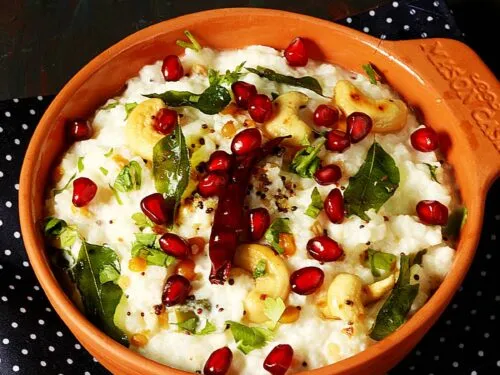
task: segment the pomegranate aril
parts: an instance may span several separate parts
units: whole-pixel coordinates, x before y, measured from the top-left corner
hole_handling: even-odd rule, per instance
[[[232,156],[224,151],[220,150],[216,150],[218,151],[213,152],[210,157],[207,163],[207,170],[210,172],[226,172],[230,169],[232,162]]]
[[[177,81],[184,76],[184,70],[181,62],[177,55],[168,55],[163,61],[162,68],[161,70],[165,80],[168,81]]]
[[[229,369],[232,361],[233,355],[231,350],[227,347],[223,347],[214,351],[209,357],[205,364],[203,371],[203,375],[225,375]]]
[[[265,208],[262,207],[253,209],[249,213],[249,217],[250,235],[252,240],[257,241],[261,239],[268,228],[270,224],[270,216],[268,210]]]
[[[343,254],[343,249],[337,242],[326,235],[322,235],[313,238],[309,240],[306,247],[310,255],[315,259],[321,262],[328,262],[335,261],[340,258]]]
[[[66,123],[66,128],[67,136],[70,141],[75,142],[89,139],[92,135],[93,131],[92,126],[89,121],[85,120],[77,119],[79,120],[74,120]]]
[[[364,139],[368,135],[371,130],[373,125],[372,120],[367,114],[360,112],[353,112],[346,118],[347,132],[349,135],[351,143],[357,143]]]
[[[233,92],[236,103],[239,107],[244,109],[248,109],[248,105],[249,99],[257,94],[257,90],[255,86],[251,84],[242,81],[239,81],[232,83],[231,88]]]
[[[223,192],[226,187],[228,180],[227,176],[223,174],[216,172],[212,172],[199,181],[198,186],[198,191],[201,196],[207,198],[205,197],[218,196]]]
[[[447,224],[448,220],[448,208],[440,202],[433,200],[423,200],[418,203],[416,207],[417,214],[421,222],[428,225],[439,225],[443,226]]]
[[[330,151],[338,152],[342,152],[350,146],[350,142],[349,135],[343,131],[337,130],[332,130],[326,134],[326,140],[325,147]]]
[[[430,152],[435,150],[438,148],[439,142],[438,134],[431,128],[425,127],[426,128],[421,128],[412,133],[410,138],[412,146],[417,150],[423,152]]]
[[[335,183],[341,178],[342,174],[340,167],[334,164],[330,164],[317,169],[314,175],[314,178],[317,183],[321,185],[327,185]]]
[[[191,290],[191,285],[188,279],[183,276],[176,274],[169,276],[166,282],[164,288],[162,296],[162,302],[166,307],[184,303],[189,294]]]
[[[177,235],[172,233],[166,233],[160,238],[159,242],[161,249],[166,253],[177,258],[182,259],[189,257],[190,248],[187,242],[183,239]]]
[[[263,368],[273,375],[284,375],[289,368],[291,364],[294,352],[292,347],[287,344],[280,344],[273,348],[264,361]]]
[[[332,223],[338,224],[342,222],[345,216],[344,211],[344,200],[340,189],[336,188],[330,191],[324,202],[324,208],[325,212]]]
[[[273,108],[272,103],[268,96],[262,94],[258,94],[249,98],[248,103],[248,111],[252,119],[257,122],[262,123],[268,120],[271,116],[273,112]]]
[[[143,212],[148,218],[156,224],[161,225],[166,223],[168,218],[167,207],[163,195],[159,193],[154,193],[143,198],[140,205]]]
[[[338,121],[339,117],[339,111],[336,107],[332,107],[324,104],[320,104],[315,110],[313,116],[313,120],[316,125],[326,127],[331,127]]]
[[[242,131],[237,134],[232,140],[231,149],[234,154],[239,156],[247,154],[255,150],[261,146],[262,140],[262,136],[259,130],[255,128],[251,128]]]
[[[162,108],[157,112],[153,121],[153,126],[156,131],[164,135],[170,134],[178,123],[178,113],[174,110],[167,108]]]
[[[90,203],[91,200],[95,197],[97,190],[97,186],[91,179],[84,177],[80,177],[73,181],[73,189],[72,202],[75,207],[81,207],[85,206]]]
[[[308,266],[310,267],[305,267],[298,270],[294,271],[290,277],[290,282],[292,291],[298,294],[303,295],[308,295],[313,293],[323,284],[324,278],[324,274],[322,270],[318,267]]]
[[[305,66],[308,61],[308,55],[305,44],[303,39],[299,37],[294,39],[284,51],[284,55],[287,61],[290,66]]]

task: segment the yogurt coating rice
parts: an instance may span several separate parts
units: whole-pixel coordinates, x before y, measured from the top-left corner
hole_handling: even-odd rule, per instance
[[[50,188],[61,189],[74,176],[88,178],[98,186],[96,196],[84,207],[75,207],[73,185],[55,194],[51,190],[46,201],[46,216],[63,220],[78,236],[65,244],[61,235],[51,240],[71,264],[79,257],[83,242],[107,247],[116,253],[120,275],[112,281],[123,291],[112,322],[127,335],[132,350],[161,363],[191,372],[202,371],[211,353],[227,345],[234,355],[228,374],[268,374],[262,365],[270,351],[279,344],[289,344],[293,349],[293,359],[288,374],[325,366],[357,354],[376,342],[369,336],[378,313],[393,288],[369,303],[363,303],[363,315],[353,322],[331,314],[329,287],[338,274],[352,274],[365,288],[382,279],[375,274],[368,255],[378,252],[391,261],[390,277],[397,280],[401,254],[421,258],[410,267],[410,285],[419,285],[408,318],[424,304],[443,280],[453,263],[455,250],[442,234],[442,226],[424,224],[415,211],[420,201],[437,201],[451,210],[457,206],[452,180],[434,152],[416,151],[410,141],[411,134],[423,126],[410,111],[403,127],[399,131],[383,133],[370,132],[364,139],[341,152],[332,152],[321,146],[318,156],[322,165],[337,164],[343,175],[336,185],[320,185],[312,178],[304,178],[289,170],[290,154],[305,146],[284,146],[284,154],[270,154],[253,169],[244,206],[245,210],[263,207],[269,212],[271,223],[286,217],[295,253],[278,256],[290,274],[305,267],[317,267],[324,272],[324,282],[313,294],[303,295],[290,291],[285,298],[271,298],[277,306],[282,302],[296,316],[291,323],[251,322],[246,315],[244,301],[256,286],[255,273],[233,265],[229,280],[222,285],[209,282],[212,265],[208,246],[218,202],[218,197],[202,197],[196,192],[197,182],[207,173],[202,167],[214,151],[221,150],[231,154],[231,144],[235,134],[250,128],[261,129],[264,142],[273,136],[264,130],[265,125],[252,120],[247,112],[233,103],[217,114],[206,114],[191,106],[175,107],[191,161],[190,181],[185,191],[173,226],[154,226],[140,221],[142,199],[157,192],[153,174],[153,163],[137,153],[126,134],[128,118],[148,99],[145,95],[174,90],[201,93],[209,86],[207,71],[212,69],[221,73],[234,70],[241,62],[246,67],[263,66],[281,74],[296,77],[312,76],[321,84],[323,96],[308,89],[275,82],[242,69],[239,80],[255,85],[258,93],[276,97],[292,91],[307,94],[308,102],[295,114],[320,135],[329,129],[314,125],[313,113],[320,104],[331,105],[337,83],[347,81],[367,97],[376,100],[398,98],[388,85],[379,82],[375,84],[363,75],[347,71],[335,65],[311,60],[303,67],[291,67],[281,52],[269,47],[256,45],[237,50],[217,51],[206,47],[198,51],[187,48],[180,60],[186,75],[177,81],[165,81],[160,61],[142,68],[137,76],[128,81],[124,92],[98,109],[90,120],[93,130],[92,138],[72,144],[56,168],[58,181]],[[375,141],[394,161],[400,176],[399,186],[380,208],[367,210],[365,220],[356,215],[346,216],[340,224],[332,223],[322,208],[316,218],[306,214],[315,188],[323,201],[336,186],[344,193],[364,163]],[[180,260],[174,260],[169,267],[143,263],[132,250],[138,239],[136,233],[156,235],[156,243],[163,232],[173,232],[190,243],[195,268],[188,302],[164,307],[162,299],[167,278],[177,272]],[[332,262],[319,262],[307,250],[308,241],[324,232],[343,248],[343,256]],[[269,333],[266,342],[245,354],[236,340],[228,322],[237,322],[249,327],[260,327]],[[121,193],[113,188],[118,175],[133,160],[141,170],[140,188]],[[196,327],[183,328],[183,323],[192,318]],[[255,242],[269,247],[268,235]]]

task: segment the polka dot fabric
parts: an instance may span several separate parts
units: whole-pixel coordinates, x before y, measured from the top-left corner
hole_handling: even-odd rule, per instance
[[[0,279],[0,374],[67,374],[96,375],[109,374],[80,345],[51,308],[33,273],[24,251],[19,225],[17,200],[19,175],[24,153],[36,124],[53,97],[40,97],[8,100],[0,103]],[[497,287],[500,283],[499,261],[500,195],[500,180],[492,188],[487,199],[485,221],[481,239],[476,258],[463,285],[441,318],[411,354],[394,369],[390,371],[391,375],[415,374],[434,375],[448,374],[467,375],[500,374],[500,292]],[[443,1],[421,1],[394,2],[359,16],[344,20],[343,23],[382,38],[397,39],[421,37],[424,32],[427,37],[461,37]]]

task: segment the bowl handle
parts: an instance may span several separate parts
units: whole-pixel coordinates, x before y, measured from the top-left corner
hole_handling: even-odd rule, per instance
[[[404,61],[410,59],[412,67],[424,83],[430,84],[443,94],[442,99],[445,103],[461,121],[462,127],[466,128],[470,135],[470,141],[473,145],[478,177],[482,179],[481,183],[488,187],[500,175],[500,83],[475,52],[466,45],[458,41],[450,39],[424,39],[394,42],[393,51]]]

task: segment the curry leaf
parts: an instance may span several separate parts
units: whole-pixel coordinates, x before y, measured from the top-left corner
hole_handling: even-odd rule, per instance
[[[55,217],[47,217],[44,222],[44,232],[45,236],[56,237],[60,235],[67,227],[67,223],[63,220]]]
[[[454,210],[449,217],[446,227],[443,228],[443,234],[450,239],[456,240],[459,236],[460,232],[466,221],[468,215],[468,211],[466,207],[459,207]]]
[[[123,205],[123,203],[117,190],[110,184],[108,184],[108,185],[114,196],[116,200],[119,205]]]
[[[290,165],[290,170],[295,173],[304,178],[312,178],[314,174],[319,167],[321,161],[317,156],[324,144],[326,139],[322,137],[317,139],[312,145],[304,148],[296,153]]]
[[[125,120],[127,120],[131,112],[137,107],[138,103],[134,102],[130,102],[132,103],[125,103],[124,107],[126,114]]]
[[[225,84],[230,85],[235,82],[239,80],[245,73],[240,73],[245,63],[244,61],[237,66],[235,68],[233,71],[227,70],[225,74],[221,74],[217,71],[213,69],[209,69],[208,73],[208,77],[210,86],[220,85]]]
[[[111,265],[107,264],[101,270],[99,274],[99,280],[101,284],[104,284],[108,282],[113,282],[117,281],[120,276],[120,274],[117,270],[116,268]]]
[[[76,284],[81,296],[86,316],[109,336],[124,345],[129,344],[126,335],[118,328],[114,324],[113,317],[117,306],[123,293],[120,287],[114,283],[108,282],[103,283],[100,278],[101,272],[109,272],[109,267],[114,268],[118,274],[120,269],[120,264],[117,256],[113,250],[104,246],[95,245],[84,242],[79,252],[78,257],[74,266],[70,271]],[[104,281],[108,278],[104,276]]]
[[[77,237],[78,239],[78,234],[77,230],[73,227],[68,226],[61,232],[59,238],[60,240],[60,244],[63,249],[70,249],[76,241]]]
[[[195,333],[197,327],[199,322],[199,319],[196,315],[195,317],[187,319],[187,320],[178,323],[178,327],[182,329],[191,333]]]
[[[410,267],[414,265],[414,264],[421,265],[423,260],[423,256],[427,253],[427,250],[425,249],[420,251],[419,251],[416,253],[414,253],[410,254]]]
[[[83,157],[79,157],[78,160],[77,164],[78,172],[82,172],[84,169],[84,162],[83,164],[84,157],[82,156]]]
[[[363,70],[364,70],[368,77],[371,83],[376,85],[378,81],[378,75],[373,67],[374,66],[370,63],[363,65],[362,66]]]
[[[135,225],[137,225],[138,226],[140,230],[142,230],[147,227],[152,227],[155,225],[154,224],[146,215],[141,212],[136,212],[138,213],[134,213],[131,217],[134,221]]]
[[[104,154],[105,157],[107,157],[111,156],[114,150],[114,148],[110,148],[109,151]]]
[[[160,94],[155,94],[143,95],[149,98],[160,98],[171,107],[189,106],[195,108],[206,114],[211,115],[221,112],[231,101],[231,96],[229,92],[225,87],[218,85],[211,85],[200,94],[195,94],[191,92],[170,90]]]
[[[239,350],[245,354],[249,353],[253,350],[261,348],[265,346],[273,337],[273,335],[271,331],[267,329],[258,327],[249,327],[234,321],[226,321],[226,324],[229,324],[232,334]]]
[[[410,258],[404,254],[400,255],[400,271],[398,279],[394,288],[378,313],[373,327],[370,334],[371,338],[378,341],[381,340],[393,332],[403,324],[406,320],[407,315],[411,308],[411,306],[418,293],[419,285],[417,284],[410,285]]]
[[[439,183],[438,179],[437,181],[437,176],[436,172],[438,168],[439,167],[428,163],[423,163],[429,168],[429,172],[432,180]]]
[[[307,208],[305,212],[306,215],[311,217],[312,218],[316,218],[319,214],[323,208],[323,202],[320,195],[319,191],[316,186],[312,191],[311,196],[311,202]]]
[[[134,190],[138,190],[141,188],[142,174],[142,169],[138,162],[134,161],[130,161],[126,166],[124,166],[117,176],[113,186],[117,191],[124,192],[129,192]]]
[[[384,278],[390,273],[394,270],[398,258],[394,255],[389,253],[368,249],[368,259],[370,266],[371,271],[373,276],[377,277]]]
[[[119,102],[117,101],[113,101],[115,102],[112,102],[108,104],[101,108],[103,110],[109,110],[115,108],[118,104],[119,106]]]
[[[281,233],[286,233],[290,234],[291,232],[289,225],[289,219],[285,218],[276,218],[273,222],[269,227],[265,233],[264,238],[273,249],[280,254],[284,254],[284,249],[280,246],[279,242],[279,238]]]
[[[205,325],[204,328],[194,334],[202,336],[203,335],[207,335],[216,331],[216,326],[211,322],[207,320]]]
[[[57,195],[61,193],[68,188],[71,183],[75,178],[76,177],[76,173],[74,173],[63,187],[59,189],[54,189],[53,192],[53,196]]]
[[[104,176],[107,176],[109,172],[107,169],[101,166],[100,168],[99,166],[99,169]]]
[[[264,301],[264,312],[266,316],[270,319],[274,328],[284,312],[286,307],[283,301],[280,297],[275,298],[267,297]]]
[[[249,71],[262,77],[275,82],[308,89],[322,96],[322,88],[318,81],[314,78],[310,76],[305,76],[299,78],[278,73],[271,69],[260,66],[255,67],[257,68],[245,68]]]
[[[344,194],[344,198],[345,206],[348,216],[355,215],[359,216],[362,220],[370,220],[365,212],[371,209],[378,211],[383,204],[394,194],[399,185],[400,179],[399,171],[394,160],[378,143],[374,142],[367,154],[365,161],[356,174],[349,179],[349,184]]]
[[[266,266],[267,268],[266,260],[264,259],[260,259],[262,260],[259,260],[255,267],[253,271],[253,278],[256,279],[265,275],[266,273]]]
[[[177,40],[176,43],[178,46],[195,50],[197,52],[201,51],[202,47],[199,43],[190,32],[189,30],[185,30],[184,33],[190,42],[189,43],[181,40]]]
[[[168,205],[175,208],[180,201],[183,193],[189,181],[190,171],[190,166],[189,155],[184,136],[179,125],[177,125],[172,134],[161,139],[155,146],[153,150],[153,173],[156,190],[164,195]]]

